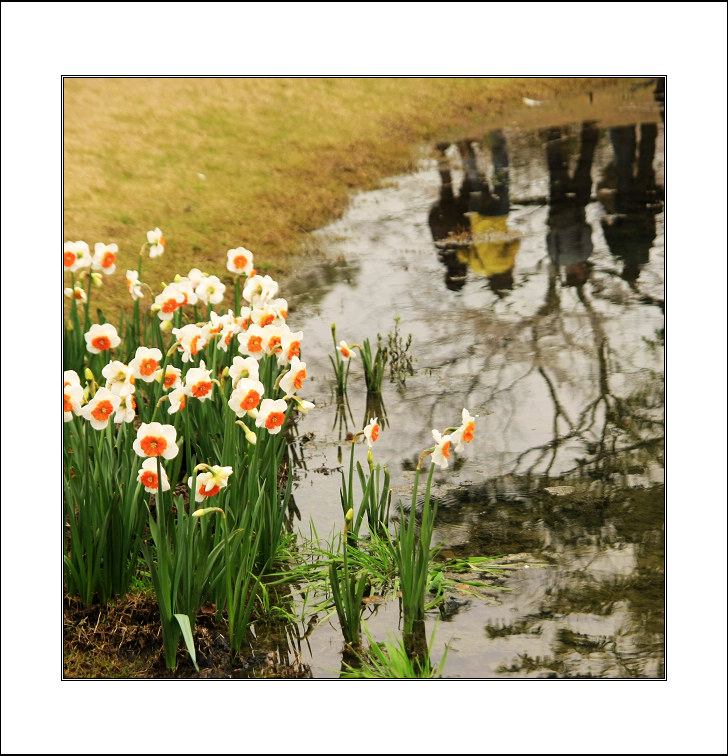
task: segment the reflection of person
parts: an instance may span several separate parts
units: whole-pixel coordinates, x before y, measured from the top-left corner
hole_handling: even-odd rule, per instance
[[[569,174],[568,157],[565,151],[565,140],[559,128],[547,131],[547,158],[550,186],[547,249],[550,258],[557,271],[562,265],[565,270],[565,285],[570,286],[582,286],[588,278],[589,269],[587,261],[593,250],[591,235],[592,230],[585,217],[585,209],[590,199],[592,182],[591,167],[599,133],[593,122],[584,122],[582,126],[580,154],[573,175]]]
[[[638,149],[636,125],[617,127],[609,130],[614,153],[614,163],[608,167],[604,181],[600,185],[599,196],[606,213],[601,222],[605,239],[613,256],[623,262],[622,278],[632,285],[637,279],[641,269],[649,260],[649,252],[656,233],[655,215],[663,208],[656,183],[653,165],[657,127],[654,123],[640,124],[640,136]]]
[[[469,222],[466,215],[467,207],[467,176],[457,198],[453,191],[449,162],[446,153],[448,144],[440,142],[437,146],[438,154],[438,166],[441,182],[439,200],[431,209],[428,220],[432,235],[438,249],[438,255],[446,267],[445,285],[450,289],[458,290],[466,283],[467,266],[458,259],[457,252],[464,239],[469,233]]]
[[[491,289],[500,296],[513,287],[513,269],[520,242],[518,236],[508,230],[507,219],[510,208],[509,199],[509,163],[505,137],[500,129],[489,133],[483,140],[490,148],[494,172],[492,190],[478,164],[477,156],[472,142],[466,140],[457,143],[464,169],[464,177],[459,196],[454,198],[449,169],[444,163],[444,146],[440,144],[440,174],[442,181],[440,201],[430,213],[430,228],[440,250],[440,256],[447,268],[446,283],[450,289],[462,288],[466,279],[467,267],[487,278]]]

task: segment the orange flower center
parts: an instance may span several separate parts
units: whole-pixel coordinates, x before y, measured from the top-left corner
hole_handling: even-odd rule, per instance
[[[115,261],[115,254],[107,251],[103,256],[102,261],[102,267],[107,268],[111,267]]]
[[[110,339],[106,336],[99,336],[91,340],[92,346],[100,351],[104,351],[110,349],[111,345]]]
[[[240,404],[240,409],[247,411],[256,407],[260,401],[260,394],[254,390],[250,390],[243,399]]]
[[[186,404],[186,395],[183,394],[180,399],[178,408],[179,410],[183,410],[185,408]]]
[[[372,428],[371,433],[371,438],[372,442],[376,442],[379,436],[380,428],[379,424],[375,424]]]
[[[243,318],[241,326],[242,330],[247,330],[249,327],[251,323],[251,317],[249,316],[245,318]]]
[[[165,373],[164,384],[164,388],[170,388],[176,381],[177,376],[173,373]]]
[[[164,302],[161,307],[162,312],[167,313],[171,313],[175,311],[178,307],[178,303],[176,299],[172,298]]]
[[[205,396],[211,391],[212,387],[212,382],[208,381],[200,381],[192,386],[190,390],[192,395],[196,397],[200,397]]]
[[[442,446],[442,451],[443,455],[446,459],[450,457],[450,449],[451,443],[452,442],[448,441]]]
[[[199,492],[202,496],[209,497],[216,495],[220,490],[220,486],[218,485],[214,486],[213,488],[208,491],[205,490],[205,483],[202,483],[199,488]]]
[[[247,347],[249,352],[258,352],[262,351],[262,337],[258,336],[252,336],[248,339],[248,343]]]
[[[345,358],[349,358],[350,356],[350,351],[345,347],[341,347],[341,355]]]
[[[290,344],[287,355],[288,360],[291,361],[294,356],[300,357],[300,341],[295,341]]]
[[[275,318],[276,317],[272,314],[267,314],[262,317],[260,323],[261,326],[264,326],[272,324]]]
[[[145,455],[152,457],[164,455],[163,454],[167,447],[167,440],[163,437],[146,436],[140,441],[140,445]]]
[[[96,421],[103,422],[107,421],[110,415],[113,411],[113,404],[108,400],[100,400],[91,412],[91,414]]]
[[[463,432],[463,438],[465,442],[469,443],[473,440],[475,431],[475,426],[474,422],[470,421],[466,426]]]
[[[234,267],[238,269],[244,269],[248,263],[248,259],[242,255],[237,255],[233,260]]]
[[[74,291],[74,295],[76,299],[81,300],[83,300],[85,293],[83,289],[77,288]]]
[[[285,320],[287,317],[287,310],[283,310],[282,308],[279,313],[281,318]]]
[[[284,421],[285,417],[284,413],[278,412],[271,412],[266,419],[265,424],[267,429],[271,430],[271,429],[282,426]]]
[[[152,374],[157,368],[158,362],[152,358],[142,359],[139,370],[142,376],[148,376]]]
[[[199,340],[199,335],[195,335],[197,336],[194,336],[190,344],[190,352],[192,355],[196,355],[198,353],[199,349],[197,345]]]
[[[76,260],[76,256],[73,252],[69,251],[64,251],[64,267],[70,267],[74,264]]]
[[[160,245],[164,247],[166,247],[166,241],[164,237],[162,236],[160,236],[158,243]]]
[[[70,399],[67,394],[64,393],[64,412],[71,412],[73,409],[73,405]]]
[[[274,336],[269,339],[268,345],[268,349],[270,353],[273,353],[280,350],[281,340],[281,336]]]
[[[227,333],[227,334],[224,339],[224,343],[228,346],[229,346],[234,332],[232,330]]]
[[[293,384],[295,388],[301,390],[303,381],[305,379],[307,374],[305,369],[302,369],[295,375],[294,379]]]
[[[140,478],[140,482],[147,488],[158,489],[158,478],[157,474],[151,471],[147,471],[142,474]]]

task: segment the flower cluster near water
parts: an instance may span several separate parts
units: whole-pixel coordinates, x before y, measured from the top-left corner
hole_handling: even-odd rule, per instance
[[[295,413],[304,414],[315,405],[301,396],[308,373],[302,357],[303,331],[288,326],[288,301],[278,295],[278,282],[255,271],[252,253],[242,246],[227,252],[227,270],[234,275],[233,308],[219,314],[214,308],[225,300],[225,283],[194,268],[161,287],[142,316],[141,303],[150,288],[141,281],[143,253],[158,257],[168,245],[160,229],[154,228],[141,248],[137,270],[128,270],[125,277],[134,312],[116,327],[104,320],[90,322],[90,286],[116,270],[117,245],[96,243],[93,255],[85,241],[64,244],[64,270],[71,275],[71,314],[64,338],[64,486],[67,535],[64,557],[67,589],[89,602],[127,591],[141,551],[150,569],[160,607],[167,666],[174,667],[180,632],[196,665],[190,631],[203,600],[211,601],[228,619],[233,654],[241,649],[261,576],[275,563],[283,536],[283,514],[290,492],[290,480],[281,484],[279,478]],[[354,443],[348,485],[343,481],[342,503],[348,501],[344,532],[356,536],[366,511],[371,532],[380,534],[388,528],[389,477],[385,470],[383,488],[371,454],[381,432],[379,417],[370,417],[367,425],[353,437],[368,445],[369,475],[358,466],[364,497],[354,516],[353,476]],[[407,546],[404,530],[393,555],[403,574],[402,590],[418,593],[403,610],[412,616],[424,606],[422,592],[430,557],[430,544],[415,541],[410,523]],[[447,467],[453,449],[458,452],[474,438],[475,418],[463,408],[461,425],[431,432],[436,445],[422,451],[417,471],[428,455],[432,463],[427,484],[428,501],[434,466]],[[334,327],[336,389],[345,388],[354,347],[359,349],[368,374],[367,389],[379,390],[385,357],[381,349],[373,356],[367,339],[363,346],[336,340]],[[346,594],[349,608],[339,615],[357,638],[363,576],[358,576],[355,595]],[[139,505],[147,507],[149,542]],[[330,579],[340,586],[334,559]],[[408,569],[415,589],[405,588]],[[207,515],[223,517],[213,527]]]

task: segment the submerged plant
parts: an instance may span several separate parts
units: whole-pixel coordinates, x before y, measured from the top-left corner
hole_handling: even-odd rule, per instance
[[[388,343],[387,350],[390,361],[390,383],[396,383],[399,390],[405,389],[407,375],[408,377],[414,375],[413,360],[408,351],[412,341],[412,333],[408,335],[406,342],[404,342],[399,332],[399,326],[400,318],[396,316],[395,321],[394,331],[388,334]]]
[[[431,497],[431,487],[435,466],[447,468],[452,446],[459,450],[473,439],[475,429],[474,418],[463,408],[461,426],[448,428],[443,435],[434,428],[432,432],[436,445],[422,452],[416,469],[409,514],[405,514],[403,506],[400,500],[400,521],[396,536],[391,546],[393,557],[398,569],[400,588],[405,640],[412,634],[416,622],[424,621],[425,604],[430,562],[434,552],[431,547],[431,543],[437,509],[437,500]],[[418,490],[422,463],[427,456],[432,457],[425,489],[420,524],[418,533],[415,523],[417,514]]]
[[[388,640],[384,642],[375,642],[372,637],[365,622],[364,629],[369,642],[367,653],[357,654],[359,664],[355,665],[345,663],[341,678],[405,679],[441,678],[448,652],[447,645],[438,666],[434,667],[427,647],[422,654],[414,658],[403,639],[399,638],[395,639],[388,635]],[[433,645],[437,625],[434,626],[428,647]]]
[[[368,394],[372,393],[377,394],[381,393],[384,374],[388,358],[388,349],[382,345],[381,335],[377,336],[377,350],[373,357],[370,341],[367,337],[359,348],[364,368],[365,382]]]
[[[368,582],[367,572],[363,570],[357,571],[351,568],[348,554],[350,549],[347,536],[349,528],[353,519],[353,510],[349,509],[345,516],[345,523],[344,536],[342,540],[343,548],[341,559],[332,560],[329,567],[329,579],[335,607],[344,639],[348,646],[354,649],[360,647],[361,637],[360,623],[361,625],[362,601]]]
[[[350,345],[346,342],[342,340],[337,345],[337,337],[336,324],[332,322],[331,330],[334,346],[334,356],[329,356],[331,362],[334,369],[336,383],[337,397],[340,399],[346,395],[349,373],[351,365],[351,360],[357,356],[353,349],[360,348],[360,345],[354,344]]]

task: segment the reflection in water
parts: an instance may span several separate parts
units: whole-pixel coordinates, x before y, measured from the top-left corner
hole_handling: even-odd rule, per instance
[[[438,169],[441,180],[440,199],[430,212],[429,223],[432,235],[438,248],[438,253],[447,270],[445,279],[448,289],[458,290],[465,284],[468,267],[487,278],[491,289],[500,297],[513,287],[513,269],[519,246],[518,235],[508,231],[507,221],[510,208],[509,189],[509,160],[505,137],[501,129],[487,134],[482,143],[489,146],[493,170],[492,189],[486,179],[483,167],[479,165],[474,143],[467,140],[458,143],[458,149],[463,163],[464,177],[458,198],[453,195],[451,173],[444,143],[438,145],[439,156]]]
[[[606,211],[602,221],[603,234],[612,254],[624,264],[621,277],[635,289],[641,268],[649,261],[649,252],[656,235],[655,215],[662,210],[662,202],[656,182],[653,164],[657,126],[653,123],[640,124],[639,150],[637,160],[637,129],[635,125],[610,128],[610,138],[614,151],[614,160],[609,166],[600,187],[599,197]]]
[[[546,149],[549,174],[549,209],[547,243],[548,254],[555,269],[564,268],[566,286],[581,286],[586,282],[588,275],[587,261],[593,250],[591,226],[585,220],[585,209],[591,197],[591,168],[599,133],[592,121],[581,125],[581,147],[574,175],[569,175],[569,165],[561,129],[553,129],[548,132]]]
[[[376,462],[389,467],[396,492],[408,497],[412,463],[434,428],[446,427],[463,406],[478,415],[476,441],[435,479],[440,504],[435,539],[460,556],[519,555],[519,562],[550,565],[510,571],[507,583],[513,590],[489,606],[473,601],[442,625],[459,638],[473,637],[471,646],[460,640],[447,659],[445,676],[545,676],[660,677],[663,673],[664,380],[661,122],[656,112],[643,122],[602,130],[593,121],[527,135],[511,130],[486,134],[482,140],[438,146],[436,164],[395,188],[365,195],[331,231],[330,252],[359,266],[351,280],[333,285],[311,311],[322,324],[340,320],[357,341],[387,328],[394,314],[413,335],[416,371],[401,392],[384,383],[388,425],[376,445]],[[313,396],[321,413],[308,413],[305,429],[317,431],[310,452],[321,467],[333,461],[338,438],[331,438],[331,418],[337,408]],[[317,336],[313,318],[307,331],[307,359],[325,394],[330,368],[326,362],[330,336],[324,325]],[[296,502],[318,525],[327,518],[322,496],[301,485]],[[348,391],[354,418],[374,416],[362,379],[353,378]],[[330,478],[331,513],[340,518],[337,481]]]

